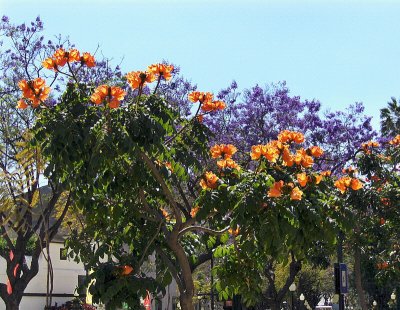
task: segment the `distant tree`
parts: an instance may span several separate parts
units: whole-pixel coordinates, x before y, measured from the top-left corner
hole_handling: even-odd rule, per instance
[[[380,113],[381,121],[381,134],[385,137],[393,137],[399,134],[400,134],[400,107],[397,101],[394,97],[392,97],[390,102],[389,100],[388,105],[386,108],[381,109],[381,115]]]

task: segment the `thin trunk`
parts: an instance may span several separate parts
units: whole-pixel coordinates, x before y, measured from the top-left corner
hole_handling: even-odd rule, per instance
[[[185,294],[181,293],[179,299],[180,297],[180,305],[182,310],[194,310],[193,298],[193,294]]]
[[[279,310],[281,309],[280,304],[280,302],[275,301],[271,301],[269,305],[271,310]]]
[[[18,298],[17,296],[10,296],[9,298],[8,296],[6,303],[5,301],[6,309],[7,310],[19,310],[19,305],[22,298]]]
[[[368,307],[366,302],[365,295],[362,285],[361,266],[361,250],[358,244],[355,244],[354,255],[354,266],[355,286],[358,295],[359,301],[360,306],[362,310],[368,310]]]

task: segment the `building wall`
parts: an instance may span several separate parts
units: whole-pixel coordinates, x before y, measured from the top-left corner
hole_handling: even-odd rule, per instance
[[[74,294],[78,285],[78,276],[86,274],[83,264],[77,263],[71,259],[65,260],[60,260],[60,249],[64,248],[63,243],[50,243],[50,253],[52,261],[54,276],[53,285],[54,283],[53,294]],[[39,272],[31,281],[28,285],[24,293],[46,293],[47,273],[47,263],[41,254],[39,261]],[[20,310],[43,310],[46,302],[45,297],[23,296],[20,306]],[[173,297],[177,295],[177,290],[176,283],[174,282],[166,289],[167,294],[163,297],[161,310],[173,310]],[[0,257],[0,282],[5,283],[7,282],[6,267],[6,263],[4,259]],[[74,298],[72,297],[52,297],[52,306],[56,303],[60,305]],[[5,306],[4,302],[0,298],[0,310],[4,310]],[[156,310],[154,301],[152,304],[152,309]],[[30,267],[30,261],[28,256],[27,259],[27,263]],[[154,259],[154,257],[150,257],[150,259]],[[150,271],[150,277],[152,274]]]
[[[85,275],[83,264],[78,264],[71,260],[60,260],[60,251],[64,246],[60,243],[50,243],[50,252],[53,266],[54,276],[54,285],[53,294],[74,294],[76,288],[78,284],[78,275]],[[41,254],[39,261],[39,273],[31,281],[28,285],[25,291],[27,293],[46,293],[47,273],[47,263]],[[46,302],[45,297],[38,297],[24,296],[21,302],[20,310],[43,310]],[[4,259],[0,257],[0,282],[5,283],[7,282],[6,267],[6,263]],[[53,305],[56,301],[59,305],[67,301],[72,299],[72,297],[52,297]],[[0,309],[5,309],[4,303],[0,298]],[[30,265],[29,257],[27,257],[27,264]]]

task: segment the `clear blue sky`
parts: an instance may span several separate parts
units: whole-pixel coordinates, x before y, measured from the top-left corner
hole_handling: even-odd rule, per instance
[[[124,71],[145,69],[147,65],[165,59],[181,66],[182,73],[198,85],[200,90],[215,92],[229,84],[234,78],[241,88],[251,87],[257,83],[262,85],[277,81],[286,80],[291,93],[308,99],[319,98],[324,108],[339,109],[357,101],[362,101],[367,107],[367,113],[374,116],[374,125],[378,127],[379,109],[385,106],[391,96],[400,97],[400,1],[351,1],[255,1],[250,0],[234,1],[147,0],[139,1],[88,1],[82,0],[56,1],[0,0],[0,12],[10,17],[11,21],[17,23],[33,20],[39,14],[44,22],[46,35],[67,34],[80,50],[94,51],[99,43],[105,56],[114,58],[116,63],[124,58],[122,66]]]

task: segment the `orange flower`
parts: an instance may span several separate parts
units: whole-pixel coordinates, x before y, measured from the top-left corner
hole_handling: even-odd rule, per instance
[[[315,157],[319,157],[323,155],[324,152],[320,147],[316,146],[312,146],[310,149],[311,155]]]
[[[197,116],[197,121],[200,123],[202,123],[204,118],[204,116],[205,115],[201,114]]]
[[[133,272],[133,267],[129,265],[126,265],[118,267],[120,268],[120,274],[123,276],[127,276]]]
[[[126,76],[128,82],[132,88],[133,89],[139,88],[143,87],[146,83],[150,83],[154,81],[155,80],[155,76],[152,72],[146,71],[135,71],[128,73]]]
[[[392,145],[400,145],[400,135],[397,135],[396,137],[389,141],[389,144]]]
[[[230,235],[231,234],[232,236],[236,236],[238,235],[240,231],[239,227],[237,227],[234,231],[231,227],[228,231]]]
[[[308,168],[312,166],[314,162],[313,158],[311,156],[305,155],[307,156],[304,156],[301,162],[301,164],[304,168]]]
[[[292,156],[288,147],[284,147],[283,150],[282,154],[282,158],[284,162],[285,165],[289,167],[293,166],[294,162],[293,160],[293,156]]]
[[[361,146],[361,147],[366,154],[370,154],[371,152],[370,148],[375,148],[379,147],[379,143],[378,142],[370,141],[366,142],[368,143],[363,143]]]
[[[328,171],[324,171],[320,173],[321,175],[325,177],[329,177],[331,175],[331,171],[327,170]]]
[[[162,214],[166,220],[170,220],[170,214],[165,209],[161,207],[160,209],[162,213]]]
[[[273,144],[269,143],[270,144],[264,145],[261,148],[262,154],[267,160],[271,162],[275,162],[279,156],[279,151]]]
[[[361,180],[357,179],[353,178],[352,180],[351,178],[351,182],[350,187],[354,190],[358,190],[362,188],[363,186],[363,184],[359,181]]]
[[[68,62],[80,61],[80,54],[78,50],[76,49],[72,49],[69,51],[68,52],[63,49],[64,48],[60,48],[58,49],[57,49],[53,56],[53,57],[55,61],[58,66],[63,66]]]
[[[303,187],[305,187],[308,181],[308,178],[305,172],[302,173],[298,174],[297,175],[297,180],[299,184]]]
[[[261,151],[262,145],[254,145],[251,147],[251,151],[250,155],[252,160],[256,160],[260,158],[262,154],[262,149]]]
[[[212,157],[213,158],[217,158],[221,157],[226,158],[224,159],[230,158],[237,152],[237,148],[234,145],[230,144],[222,144],[218,145],[214,145],[210,150]]]
[[[386,221],[385,220],[384,218],[380,218],[380,225],[384,225]]]
[[[284,183],[281,179],[279,182],[275,182],[268,192],[268,197],[280,197],[282,195],[282,191],[281,191],[284,184]]]
[[[358,190],[362,188],[363,186],[363,185],[358,179],[352,178],[348,176],[345,176],[335,182],[334,185],[343,193],[345,192],[347,188],[351,187],[354,190]]]
[[[91,101],[96,104],[98,105],[105,101],[107,102],[110,108],[115,108],[119,107],[120,103],[120,101],[124,99],[126,92],[121,89],[120,87],[114,86],[111,87],[106,85],[101,85],[96,88],[94,92],[91,96]]]
[[[201,187],[204,189],[216,189],[218,186],[218,181],[219,179],[214,173],[210,172],[206,172],[201,181],[200,182]]]
[[[18,84],[19,87],[23,93],[23,97],[32,101],[32,105],[34,108],[38,107],[40,103],[41,102],[45,101],[48,97],[50,92],[50,87],[46,86],[45,82],[46,81],[41,78],[36,78],[35,80],[31,81],[21,80]]]
[[[291,191],[290,198],[292,200],[301,200],[302,198],[302,196],[303,192],[297,187],[296,187]]]
[[[213,99],[213,94],[209,92],[205,92],[193,91],[188,96],[189,101],[194,102],[194,103],[197,102],[203,103],[204,102],[211,102]]]
[[[191,217],[194,218],[200,209],[200,207],[198,206],[194,206],[196,207],[193,207],[190,213]]]
[[[80,59],[82,65],[86,65],[88,67],[94,67],[96,65],[94,56],[87,52],[84,52]]]
[[[202,111],[207,112],[215,111],[220,110],[226,109],[225,108],[226,106],[224,102],[222,101],[207,101],[203,102],[201,107]]]
[[[217,162],[217,166],[221,169],[228,168],[239,170],[240,170],[240,166],[233,160],[230,158],[226,158],[228,159],[221,160]]]
[[[298,132],[291,131],[287,130],[284,130],[278,134],[278,140],[283,143],[290,142],[300,143],[304,142],[304,136],[302,133]]]
[[[387,269],[389,266],[388,262],[384,261],[386,262],[378,263],[377,265],[377,269],[381,270],[383,269]]]
[[[315,175],[315,182],[317,185],[322,181],[323,177],[322,175]]]
[[[351,178],[347,176],[345,177],[343,177],[334,182],[335,187],[337,188],[343,193],[345,192],[348,186],[350,186],[351,182]]]
[[[57,63],[55,59],[51,58],[46,58],[42,63],[42,65],[44,68],[52,70],[57,71]]]
[[[20,109],[26,109],[28,106],[26,102],[22,99],[20,99],[17,104],[17,108]]]
[[[157,75],[164,77],[167,81],[171,78],[172,74],[171,74],[174,68],[172,65],[160,64],[153,64],[148,67],[148,70],[154,74]]]
[[[307,155],[307,152],[302,148],[297,150],[295,155],[293,159],[296,164],[299,165],[303,166],[304,168],[308,168],[312,166],[314,162],[313,158],[311,156]]]

